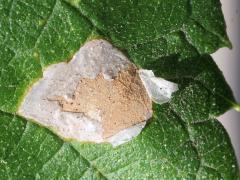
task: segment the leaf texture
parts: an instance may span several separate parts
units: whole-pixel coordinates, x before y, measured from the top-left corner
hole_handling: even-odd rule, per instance
[[[158,0],[150,1],[138,0],[120,1],[106,0],[102,1],[88,0],[50,0],[36,1],[0,0],[0,108],[0,178],[5,179],[168,179],[239,179],[239,171],[233,149],[229,138],[223,127],[215,118],[236,105],[233,95],[222,74],[212,59],[209,54],[224,46],[231,46],[226,34],[224,21],[219,0]],[[93,38],[104,38],[120,49],[140,68],[151,69],[159,76],[179,84],[180,89],[168,104],[162,105],[154,105],[154,116],[140,135],[129,142],[115,148],[108,144],[98,144],[71,142],[61,139],[48,130],[21,117],[16,114],[17,109],[31,85],[41,77],[45,68],[52,64],[69,60],[73,55],[84,43]]]

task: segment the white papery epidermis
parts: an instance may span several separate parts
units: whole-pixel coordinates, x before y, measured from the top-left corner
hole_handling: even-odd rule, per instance
[[[36,82],[28,92],[18,111],[19,114],[40,124],[53,130],[55,133],[63,138],[84,142],[88,141],[97,143],[108,142],[115,146],[122,144],[130,140],[141,132],[145,125],[147,120],[151,118],[152,114],[152,110],[146,113],[144,120],[139,123],[121,130],[110,137],[103,137],[103,130],[101,112],[101,108],[90,112],[89,111],[87,117],[85,113],[79,112],[71,112],[63,111],[58,102],[55,101],[51,98],[58,97],[63,97],[67,102],[72,98],[81,78],[95,79],[101,73],[106,81],[111,81],[118,76],[119,72],[134,65],[126,56],[108,42],[105,40],[98,39],[100,40],[93,40],[88,42],[77,52],[69,63],[62,62],[62,63],[51,65],[43,72],[43,78]],[[153,72],[150,70],[138,69],[138,74],[148,94],[148,98],[160,104],[165,103],[171,98],[172,93],[178,90],[178,85],[154,76]]]

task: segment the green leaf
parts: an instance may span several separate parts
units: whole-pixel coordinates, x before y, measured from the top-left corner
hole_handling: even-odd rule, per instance
[[[78,152],[69,144],[65,143],[46,129],[25,120],[17,116],[0,112],[0,119],[1,122],[0,127],[1,131],[0,140],[0,175],[1,179],[73,179],[77,179],[85,177],[90,178],[90,177],[99,176],[98,172],[94,169],[84,157],[80,156]]]
[[[231,108],[236,104],[232,93],[223,76],[222,72],[218,68],[211,57],[207,55],[199,57],[195,57],[194,59],[190,59],[186,61],[179,61],[178,58],[172,57],[165,58],[165,59],[149,61],[148,62],[142,61],[142,66],[148,69],[153,69],[156,75],[177,83],[180,85],[180,89],[174,96],[170,103],[174,109],[180,112],[181,110],[187,117],[187,121],[194,121],[192,120],[200,121],[207,118],[211,117],[215,117],[221,114]]]
[[[230,141],[224,129],[216,120],[212,119],[206,120],[202,122],[187,124],[174,112],[169,108],[156,105],[154,116],[148,125],[140,135],[129,143],[114,148],[110,145],[106,144],[99,145],[95,144],[72,142],[72,145],[64,142],[47,130],[41,127],[16,116],[4,113],[0,113],[0,118],[1,122],[0,127],[1,132],[0,141],[1,148],[0,155],[0,176],[5,179],[62,179],[77,179],[81,178],[92,179],[146,179],[171,179],[175,177],[182,178],[204,178],[208,179],[211,177],[229,179],[234,179],[238,176],[238,171],[236,162]]]
[[[169,0],[167,1],[157,0],[152,1],[146,0],[118,1],[110,0],[101,1],[89,0],[65,0],[74,6],[94,24],[104,35],[108,37],[119,47],[125,49],[129,49],[144,44],[150,46],[159,42],[166,46],[157,46],[155,52],[145,52],[156,57],[167,52],[168,46],[171,46],[173,42],[169,41],[169,38],[176,36],[176,34],[182,34],[183,36],[179,37],[185,40],[183,46],[188,49],[192,49],[188,46],[192,46],[201,54],[209,54],[215,51],[220,47],[225,46],[231,46],[225,32],[225,26],[220,4],[219,0],[203,0],[200,2],[197,0]]]
[[[107,0],[103,1],[87,0],[50,0],[34,1],[0,0],[0,98],[0,177],[4,179],[142,179],[171,179],[175,178],[186,179],[238,179],[239,171],[231,143],[227,134],[215,117],[225,112],[229,109],[237,106],[231,91],[222,74],[212,59],[209,54],[224,46],[230,47],[230,43],[226,35],[224,21],[219,0],[158,0],[150,1],[146,0],[120,1]],[[73,55],[85,42],[95,37],[107,39],[124,52],[139,67],[153,70],[155,74],[179,84],[180,90],[176,93],[168,104],[154,106],[154,115],[141,134],[130,142],[114,148],[108,144],[97,144],[73,142],[66,142],[53,134],[48,130],[16,115],[17,110],[27,91],[35,81],[42,77],[43,70],[49,65],[69,60]]]
[[[42,76],[42,68],[44,68],[48,65],[70,59],[75,52],[86,40],[92,32],[92,27],[87,20],[67,4],[57,0],[51,1],[47,0],[43,1],[34,1],[30,2],[18,1],[7,2],[4,0],[0,2],[0,26],[5,27],[1,29],[0,44],[1,49],[0,54],[1,75],[0,82],[0,110],[8,112],[15,112],[22,99],[25,91],[31,84]]]

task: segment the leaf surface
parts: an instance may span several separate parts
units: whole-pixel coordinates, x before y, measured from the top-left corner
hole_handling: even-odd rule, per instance
[[[231,46],[225,31],[225,25],[219,0],[174,0],[164,1],[160,0],[148,1],[135,0],[131,1],[115,1],[111,0],[101,1],[78,0],[10,1],[1,0],[0,5],[0,103],[0,176],[4,179],[128,179],[170,179],[174,178],[219,179],[238,179],[239,173],[236,160],[231,143],[227,134],[221,124],[214,118],[237,105],[231,91],[222,74],[212,59],[209,54],[224,46]],[[42,73],[48,65],[69,60],[78,49],[88,40],[97,37],[107,39],[120,49],[139,67],[153,70],[155,74],[179,84],[180,89],[168,104],[154,106],[154,116],[140,135],[131,141],[116,148],[106,144],[97,144],[73,142],[68,142],[59,138],[48,130],[16,115],[17,110],[27,91],[35,81],[42,77]]]
[[[167,179],[176,177],[183,178],[201,178],[206,177],[207,179],[211,177],[229,179],[233,179],[237,177],[238,170],[236,166],[236,162],[229,138],[221,125],[215,119],[210,119],[203,122],[189,124],[184,122],[181,117],[173,111],[166,104],[163,108],[156,104],[154,116],[144,130],[138,137],[126,144],[114,148],[110,145],[106,144],[99,145],[88,143],[71,142],[73,143],[64,142],[44,128],[27,121],[17,116],[5,113],[0,113],[1,125],[1,139],[0,144],[2,148],[0,154],[0,173],[1,177],[16,179],[18,178],[25,179],[57,179],[61,178],[65,179],[69,178],[74,179],[84,178],[91,179],[142,179],[146,178],[153,179],[163,178]]]

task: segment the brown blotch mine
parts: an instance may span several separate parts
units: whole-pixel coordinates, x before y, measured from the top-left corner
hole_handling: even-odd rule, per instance
[[[137,72],[137,69],[133,66],[128,67],[130,68],[120,71],[115,79],[110,80],[104,79],[103,75],[99,74],[95,79],[81,78],[74,94],[71,100],[66,101],[63,97],[55,97],[61,107],[62,111],[73,112],[78,112],[83,113],[87,116],[92,116],[91,113],[94,112],[99,112],[101,119],[103,130],[103,137],[106,138],[112,136],[122,130],[130,127],[139,123],[147,120],[152,113],[152,102],[147,93]]]

